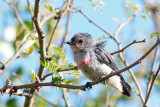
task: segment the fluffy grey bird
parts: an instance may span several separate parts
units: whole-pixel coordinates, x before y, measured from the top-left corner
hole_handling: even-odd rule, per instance
[[[83,73],[86,77],[93,81],[95,81],[105,76],[110,74],[111,72],[115,72],[119,70],[119,69],[115,62],[109,53],[102,48],[104,47],[106,41],[100,42],[95,41],[91,36],[90,34],[84,33],[78,33],[77,32],[71,40],[72,41],[65,42],[70,45],[71,45],[71,47],[74,52],[74,59],[78,67]],[[103,84],[107,84],[106,83],[120,91],[121,93],[130,97],[131,89],[130,85],[126,82],[125,81],[121,74],[119,74],[114,76],[113,76],[106,80]]]

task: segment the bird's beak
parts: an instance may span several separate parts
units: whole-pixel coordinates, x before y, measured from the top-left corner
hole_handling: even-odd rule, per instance
[[[74,45],[75,43],[70,41],[66,41],[65,43],[70,45]]]

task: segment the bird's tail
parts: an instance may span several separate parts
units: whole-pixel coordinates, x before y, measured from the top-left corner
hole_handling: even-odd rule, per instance
[[[126,95],[130,97],[131,93],[131,89],[130,85],[126,82],[125,81],[124,79],[121,79],[122,88],[123,90],[122,89],[122,94]]]

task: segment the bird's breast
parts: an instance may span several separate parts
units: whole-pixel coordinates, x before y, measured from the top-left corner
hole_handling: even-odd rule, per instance
[[[83,74],[89,78],[90,80],[94,81],[98,80],[101,76],[105,76],[111,73],[111,71],[112,71],[110,67],[109,67],[104,64],[102,64],[99,62],[98,61],[96,58],[97,57],[93,57],[96,55],[92,55],[88,53],[76,53],[78,52],[74,53],[74,59],[78,67],[83,73]]]

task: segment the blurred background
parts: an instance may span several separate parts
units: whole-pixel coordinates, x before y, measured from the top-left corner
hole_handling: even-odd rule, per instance
[[[102,27],[107,30],[114,35],[120,25],[136,12],[135,17],[121,29],[117,37],[118,40],[121,44],[122,48],[130,43],[135,40],[140,41],[146,39],[145,43],[134,44],[125,50],[123,56],[129,65],[136,61],[139,58],[156,42],[157,38],[156,36],[151,38],[151,33],[160,31],[159,24],[159,18],[160,12],[156,12],[151,9],[145,9],[145,7],[155,6],[159,9],[159,0],[148,1],[138,0],[102,0],[102,2],[97,2],[98,0],[73,0],[73,6],[79,9],[82,9],[85,14]],[[109,86],[105,86],[100,84],[96,85],[90,90],[85,91],[77,90],[67,90],[69,106],[76,107],[106,107],[107,105],[111,107],[141,107],[142,103],[140,97],[139,97],[137,88],[129,72],[127,71],[122,73],[127,82],[131,85],[132,89],[131,97],[124,96],[120,93],[114,89]],[[107,44],[104,48],[110,53],[119,50],[117,43],[106,33],[100,29],[92,23],[85,17],[79,12],[74,9],[70,9],[70,10],[60,21],[53,39],[53,44],[58,47],[62,44],[64,36],[67,30],[68,34],[66,40],[70,40],[74,35],[79,32],[88,33],[92,35],[95,40],[100,41],[106,40]],[[6,63],[15,53],[16,51],[16,37],[21,30],[22,26],[21,25],[15,16],[14,10],[6,0],[0,0],[0,7],[1,5],[0,14],[0,62]],[[37,74],[39,69],[40,61],[39,62],[40,56],[38,50],[35,46],[33,53],[25,57],[20,57],[12,62],[0,75],[0,88],[5,85],[5,79],[9,77],[12,81],[13,85],[19,85],[29,83],[32,81],[30,70],[33,69]],[[138,81],[143,93],[144,97],[146,97],[147,82],[151,71],[156,72],[160,63],[160,53],[154,50],[142,62],[131,69],[134,73]],[[45,106],[49,107],[54,106],[62,107],[66,106],[65,100],[63,98],[63,90],[55,87],[42,87],[39,93],[35,97],[35,106]],[[17,7],[19,15],[28,28],[29,30],[33,31],[32,17],[28,8],[27,0],[17,0]],[[0,95],[0,107],[21,107],[24,103],[25,97],[17,96],[13,95],[11,99],[8,94],[3,94],[5,95]],[[54,9],[59,9],[64,4],[65,0],[41,0],[40,7],[40,19],[51,13],[47,6],[50,6]],[[77,85],[83,85],[89,81],[80,71],[80,75],[75,75],[72,71],[69,73],[64,73],[62,78],[69,80],[72,84]],[[160,85],[159,87],[160,75],[156,80],[154,88],[149,100],[148,106],[159,107],[160,103],[158,99],[160,95]],[[46,36],[46,42],[47,44],[54,28],[57,19],[51,17],[42,27],[43,32]],[[66,59],[68,60],[76,66],[76,65],[73,59],[73,52],[69,46],[65,45],[64,48],[64,52],[66,55]],[[125,65],[121,60],[117,54],[113,55],[113,56],[117,63],[121,70]],[[29,1],[32,11],[34,8],[35,0],[31,0]],[[69,14],[70,14],[69,32],[67,26],[67,25]],[[45,79],[44,82],[50,81],[52,77],[50,76]],[[155,52],[157,57],[154,64],[153,64],[155,57]],[[47,68],[44,72],[50,72]],[[14,0],[10,0],[9,2],[14,2]],[[138,8],[140,10],[137,12]]]

